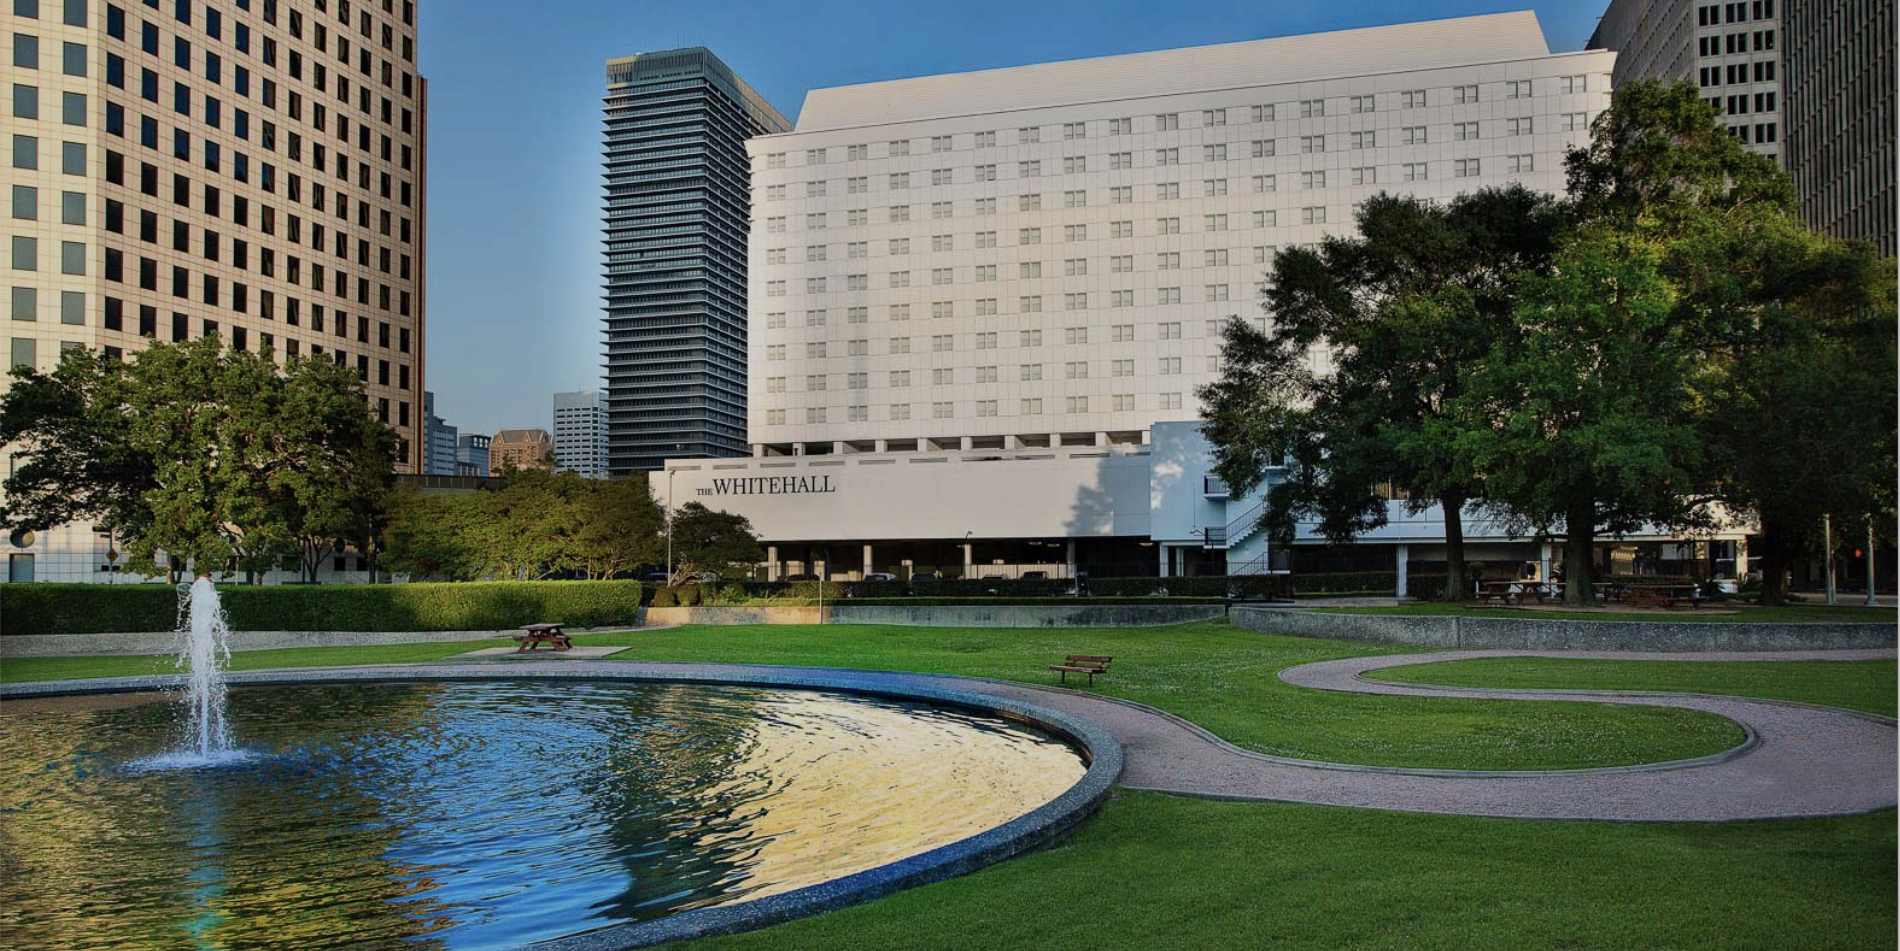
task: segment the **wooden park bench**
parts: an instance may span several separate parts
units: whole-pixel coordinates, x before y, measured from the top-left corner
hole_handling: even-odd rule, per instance
[[[1060,681],[1066,685],[1066,673],[1073,672],[1088,675],[1088,685],[1092,686],[1093,677],[1098,674],[1106,675],[1113,656],[1069,654],[1064,664],[1050,665],[1049,670],[1059,672]]]
[[[554,651],[565,651],[572,647],[569,637],[558,623],[539,623],[527,625],[521,628],[522,633],[512,636],[518,645],[517,652],[537,650],[541,643],[550,643]]]

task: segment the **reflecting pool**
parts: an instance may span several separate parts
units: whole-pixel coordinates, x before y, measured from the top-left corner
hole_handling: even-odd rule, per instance
[[[253,756],[230,766],[153,770],[136,765],[175,742],[178,710],[160,693],[0,702],[0,935],[20,951],[122,948],[504,948],[798,888],[890,862],[965,838],[1035,809],[1080,780],[1086,765],[1071,747],[1017,723],[946,708],[813,691],[683,685],[510,681],[232,688],[229,694],[230,731]]]

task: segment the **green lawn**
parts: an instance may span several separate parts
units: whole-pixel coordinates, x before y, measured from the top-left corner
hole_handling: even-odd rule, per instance
[[[1515,657],[1428,663],[1383,669],[1368,675],[1386,681],[1477,687],[1581,689],[1624,689],[1725,694],[1818,703],[1892,716],[1896,715],[1896,662],[1892,660],[1860,661],[1608,661],[1584,659]]]
[[[1860,951],[1895,947],[1895,817],[1891,811],[1854,818],[1729,824],[1634,824],[1482,819],[1273,803],[1230,803],[1124,791],[1064,844],[956,879],[900,893],[873,903],[746,934],[692,943],[694,951],[809,949],[816,951],[964,949],[1043,951],[1214,951],[1218,949],[1524,951],[1530,949],[1716,951]]]
[[[1466,605],[1429,602],[1399,605],[1315,608],[1326,613],[1524,618],[1568,620],[1599,620],[1772,623],[1831,622],[1871,622],[1900,623],[1900,612],[1893,608],[1857,606],[1793,605],[1778,607],[1762,607],[1740,603],[1697,609],[1684,609],[1661,612],[1622,612],[1602,610],[1565,610]]]
[[[1631,764],[1697,756],[1728,749],[1743,740],[1741,728],[1727,720],[1700,712],[1584,703],[1539,703],[1352,695],[1293,687],[1277,678],[1281,669],[1313,661],[1399,650],[1375,645],[1267,635],[1213,622],[1177,626],[1121,629],[984,629],[854,625],[794,626],[703,626],[576,636],[576,644],[633,644],[619,659],[808,665],[974,675],[1042,683],[1054,680],[1045,667],[1070,652],[1114,654],[1114,673],[1097,681],[1095,691],[1153,705],[1189,719],[1240,746],[1277,755],[1376,765],[1485,769],[1532,769]],[[232,655],[236,669],[431,661],[495,642],[244,652]],[[9,680],[144,673],[167,668],[168,660],[150,658],[28,658],[6,661],[0,675]]]

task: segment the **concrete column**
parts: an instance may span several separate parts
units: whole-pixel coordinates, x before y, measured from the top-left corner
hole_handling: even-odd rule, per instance
[[[1749,555],[1747,537],[1738,538],[1736,545],[1736,556],[1735,561],[1738,586],[1747,578],[1749,571]]]
[[[884,453],[888,451],[888,441],[883,439],[877,439],[874,444],[874,448],[877,453]]]
[[[1109,435],[1105,432],[1097,432],[1095,435],[1095,445],[1098,447],[1105,447],[1110,445]]]
[[[1065,565],[1066,577],[1072,579],[1076,577],[1076,541],[1071,538],[1066,541]]]
[[[867,543],[862,546],[863,562],[863,573],[866,577],[874,571],[873,545]]]
[[[963,569],[963,577],[967,579],[971,577],[973,572],[973,544],[967,542],[962,545]]]
[[[1061,434],[1057,433],[1049,434],[1050,448],[1062,448],[1062,443]]]
[[[965,436],[960,438],[959,442],[961,451],[970,451],[973,447],[973,437]]]
[[[848,451],[846,442],[840,441],[834,441],[832,445],[832,452],[835,454],[843,454]]]
[[[1409,545],[1401,544],[1395,547],[1397,586],[1396,597],[1403,598],[1407,595],[1408,583]]]
[[[777,545],[769,545],[767,549],[768,581],[778,581],[781,575],[779,554]]]
[[[1169,577],[1171,574],[1170,570],[1169,549],[1167,544],[1158,542],[1156,546],[1158,554],[1158,574],[1162,577]]]

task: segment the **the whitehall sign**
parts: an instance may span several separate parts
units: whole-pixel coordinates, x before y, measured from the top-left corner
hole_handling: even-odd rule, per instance
[[[830,475],[811,476],[787,476],[724,478],[711,479],[712,486],[697,488],[697,496],[817,494],[829,494],[837,491]]]

